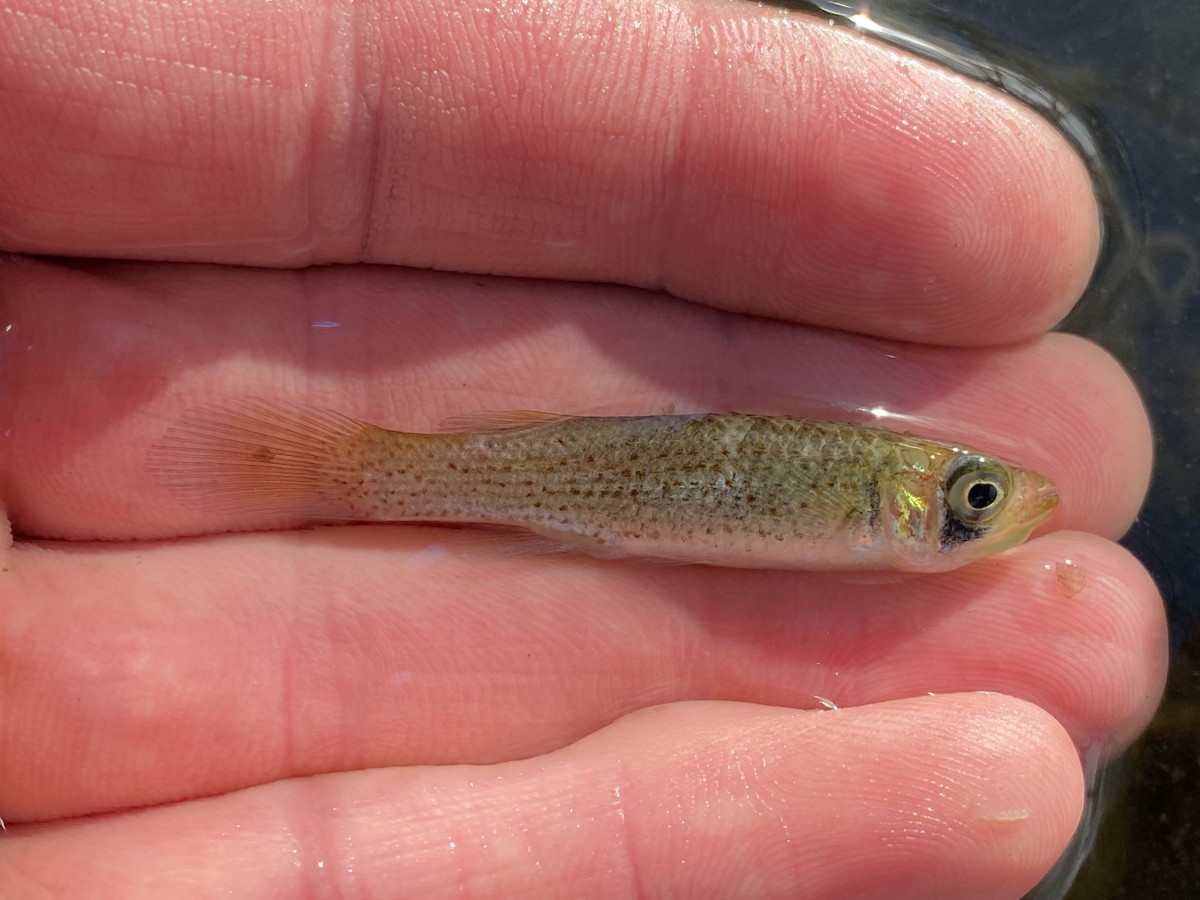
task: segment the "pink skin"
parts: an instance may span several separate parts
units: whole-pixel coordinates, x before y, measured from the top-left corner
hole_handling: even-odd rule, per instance
[[[0,237],[14,250],[279,265],[362,261],[480,272],[618,282],[659,289],[721,307],[898,337],[971,345],[1000,342],[1044,330],[1070,309],[1089,276],[1099,234],[1086,171],[1038,116],[959,77],[813,19],[736,1],[522,2],[322,5],[301,1],[150,8],[137,0],[106,3],[100,22],[93,3],[75,0],[46,13],[43,4],[17,2],[0,21],[4,179],[0,177]]]
[[[767,896],[1020,897],[1070,837],[1082,804],[1081,756],[1119,752],[1146,724],[1161,693],[1166,657],[1162,604],[1144,569],[1113,543],[1137,514],[1150,470],[1148,422],[1128,378],[1095,346],[1044,331],[1074,303],[1095,259],[1098,217],[1081,163],[1038,117],[970,83],[818,21],[737,2],[390,5],[64,3],[10,3],[0,14],[0,242],[12,251],[128,257],[129,262],[68,265],[0,258],[0,499],[22,539],[0,555],[0,882],[17,897],[390,896],[401,883],[414,895]],[[923,433],[999,453],[1056,479],[1063,504],[1034,540],[1006,555],[939,577],[748,572],[509,555],[462,532],[381,526],[157,540],[236,527],[236,520],[178,506],[144,471],[144,452],[187,405],[241,395],[317,403],[394,427],[423,429],[464,410],[518,408],[587,412],[883,406],[914,417]],[[188,261],[289,266],[332,259],[636,285],[623,287],[360,266],[292,271],[178,265]]]
[[[394,896],[397,884],[410,896],[526,896],[839,897],[944,896],[947,884],[955,897],[1016,896],[1011,889],[1035,880],[1050,860],[1037,848],[1054,847],[1075,824],[1083,785],[1074,749],[1054,720],[1033,705],[998,695],[950,694],[815,714],[728,702],[679,703],[639,711],[564,749],[533,759],[491,765],[376,769],[277,782],[217,797],[79,822],[23,827],[6,840],[7,885],[27,896],[71,896],[84,884],[90,897],[235,896]]]

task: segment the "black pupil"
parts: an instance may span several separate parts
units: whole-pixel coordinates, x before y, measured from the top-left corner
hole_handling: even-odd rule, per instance
[[[967,503],[973,510],[985,510],[994,504],[998,498],[998,488],[991,482],[976,482],[969,487],[966,497]]]

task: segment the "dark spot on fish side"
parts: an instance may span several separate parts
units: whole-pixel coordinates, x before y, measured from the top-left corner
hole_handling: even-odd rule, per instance
[[[941,551],[946,552],[972,540],[979,538],[987,532],[987,528],[977,528],[964,524],[952,515],[946,515],[940,535]]]
[[[868,508],[867,523],[869,528],[873,530],[878,526],[881,514],[881,497],[878,485],[875,481],[868,481],[867,485],[868,499]]]
[[[275,457],[274,451],[269,446],[258,446],[251,455],[255,461],[266,463],[270,463],[274,461]]]

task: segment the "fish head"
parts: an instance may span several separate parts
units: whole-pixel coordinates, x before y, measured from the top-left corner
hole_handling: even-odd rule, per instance
[[[902,461],[885,476],[880,486],[883,539],[891,564],[900,569],[919,571],[946,571],[1020,544],[1051,514],[1059,500],[1055,484],[1037,472],[983,454],[942,447],[909,447],[899,454]]]

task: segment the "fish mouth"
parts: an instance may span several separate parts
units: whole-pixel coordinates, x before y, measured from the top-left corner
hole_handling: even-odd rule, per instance
[[[1055,484],[1047,480],[1042,480],[1033,495],[1031,505],[1031,520],[1040,521],[1047,517],[1059,504],[1060,498]]]

